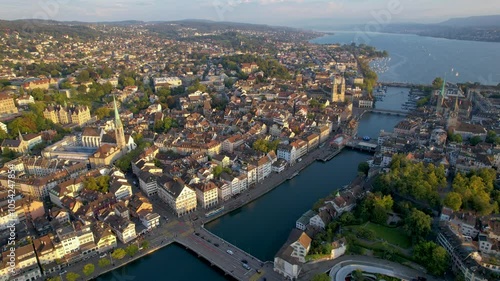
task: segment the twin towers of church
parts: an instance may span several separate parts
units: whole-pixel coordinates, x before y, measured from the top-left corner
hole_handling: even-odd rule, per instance
[[[332,90],[331,101],[334,102],[344,102],[345,100],[345,93],[346,85],[345,78],[343,77],[338,76],[334,75],[333,77]],[[339,88],[340,85],[340,90]]]

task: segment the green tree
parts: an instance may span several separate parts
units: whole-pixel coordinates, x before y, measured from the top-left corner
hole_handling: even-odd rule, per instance
[[[72,272],[68,272],[65,277],[66,277],[66,280],[71,281],[76,281],[80,276],[79,274]]]
[[[450,260],[448,254],[444,248],[438,245],[431,241],[423,242],[416,245],[413,251],[413,255],[416,261],[424,266],[428,269],[430,273],[440,276],[448,269]]]
[[[95,112],[95,114],[99,120],[100,120],[106,117],[109,117],[111,113],[110,109],[106,106],[105,106],[98,108]]]
[[[448,207],[455,211],[459,211],[462,205],[462,197],[459,193],[455,192],[449,192],[446,196],[444,200],[443,204]]]
[[[46,280],[48,281],[62,281],[60,276],[54,276],[56,277],[51,277]]]
[[[130,77],[126,77],[124,80],[123,85],[125,87],[129,86],[133,86],[135,85],[135,81],[134,78]]]
[[[124,249],[120,248],[117,249],[111,254],[112,258],[117,259],[115,260],[120,260],[124,258],[127,253]]]
[[[472,146],[474,146],[480,143],[482,140],[480,136],[475,136],[471,138],[470,139],[469,141]]]
[[[351,275],[353,280],[356,281],[364,281],[365,279],[364,275],[363,274],[362,270],[358,269],[357,269],[351,273],[353,274]]]
[[[150,244],[149,245],[149,241],[145,240],[141,243],[141,247],[144,249],[148,249]]]
[[[321,274],[317,274],[310,280],[315,281],[330,281],[330,277],[325,273],[319,273]]]
[[[87,276],[91,275],[94,272],[95,268],[94,264],[88,263],[90,264],[86,264],[83,269],[83,273]]]
[[[361,162],[358,166],[358,172],[359,172],[363,173],[366,177],[367,176],[370,168],[368,163],[366,162]]]
[[[423,238],[430,232],[431,228],[431,221],[432,221],[431,217],[420,211],[415,208],[411,210],[409,215],[405,219],[403,228],[407,235],[411,237],[417,241]]]
[[[87,70],[83,70],[77,75],[76,80],[79,83],[84,83],[89,81],[90,79],[90,75],[88,71]]]
[[[438,77],[434,79],[432,83],[432,86],[434,90],[437,90],[442,88],[444,82],[442,78],[440,77]]]
[[[105,258],[101,258],[98,262],[98,266],[102,268],[105,267],[109,266],[111,263],[111,261],[109,259]]]
[[[126,250],[127,254],[131,257],[137,254],[138,250],[138,246],[134,244],[132,245],[127,246],[125,250]]]

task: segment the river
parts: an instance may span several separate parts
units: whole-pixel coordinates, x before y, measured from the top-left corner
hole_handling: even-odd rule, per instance
[[[320,44],[333,43],[350,44],[354,42],[358,44],[362,43],[373,46],[380,50],[388,50],[391,60],[387,62],[388,70],[383,73],[379,73],[379,80],[385,82],[405,82],[430,84],[435,77],[444,77],[446,73],[447,80],[454,82],[480,82],[481,84],[496,85],[500,82],[500,74],[498,67],[500,60],[498,53],[500,43],[454,40],[420,36],[408,34],[364,33],[337,31],[331,31],[336,34],[311,40],[311,42]]]
[[[244,207],[218,219],[206,226],[209,230],[263,260],[272,260],[274,255],[286,240],[297,219],[319,199],[333,192],[338,188],[349,183],[356,174],[357,165],[362,161],[368,159],[370,155],[345,149],[342,153],[327,163],[314,163],[292,180],[284,183],[271,192]],[[500,58],[497,54],[499,43],[463,41],[405,35],[371,33],[356,43],[365,43],[389,52],[391,60],[387,62],[388,71],[379,74],[380,81],[389,81],[423,83],[430,83],[436,76],[442,76],[453,68],[459,75],[449,73],[448,80],[454,81],[477,81],[483,84],[496,84],[500,82],[500,73],[496,70],[500,62]],[[177,246],[169,246],[149,256],[99,278],[99,280],[155,280],[190,281],[195,280],[222,281],[226,279],[214,268]],[[363,136],[377,137],[380,130],[392,131],[394,125],[402,119],[401,117],[373,114],[365,114],[360,122],[358,135]],[[407,89],[389,88],[386,96],[383,101],[377,101],[376,107],[383,109],[400,109],[400,105],[406,100]],[[350,43],[358,36],[352,32],[339,32],[332,36],[326,36],[311,41],[318,43]]]
[[[286,240],[297,219],[319,199],[333,193],[339,188],[351,182],[357,174],[357,167],[359,163],[368,159],[371,155],[347,149],[327,163],[315,162],[293,179],[284,183],[264,196],[239,209],[232,212],[208,224],[206,228],[219,236],[262,260],[273,260],[275,254]],[[219,281],[227,279],[215,269],[178,246],[168,246],[147,257],[141,259],[120,269],[102,276],[98,280],[112,280],[116,281],[129,280],[156,280],[189,281],[196,280]],[[377,137],[381,128],[389,132],[403,118],[395,116],[375,114],[365,114],[360,121],[358,135],[365,136]],[[407,98],[408,89],[389,88],[386,98],[382,101],[377,102],[377,108],[386,109],[397,109]]]

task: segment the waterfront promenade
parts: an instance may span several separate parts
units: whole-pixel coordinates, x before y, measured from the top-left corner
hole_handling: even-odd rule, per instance
[[[141,240],[148,240],[150,245],[148,249],[144,249],[132,257],[127,256],[121,260],[112,259],[112,265],[102,268],[98,267],[99,256],[97,255],[63,269],[66,271],[78,273],[82,276],[79,280],[90,280],[113,270],[113,275],[122,275],[121,280],[133,280],[123,272],[121,274],[117,269],[171,244],[176,243],[183,246],[209,262],[212,265],[217,267],[227,275],[236,280],[248,280],[255,281],[264,279],[269,280],[284,280],[281,276],[273,271],[273,261],[261,261],[205,229],[204,224],[214,220],[255,200],[276,188],[294,174],[301,171],[317,160],[326,158],[330,155],[337,154],[337,150],[326,146],[318,148],[303,156],[301,161],[294,164],[279,174],[273,173],[268,177],[239,195],[219,204],[216,208],[224,206],[224,210],[208,218],[204,217],[207,210],[202,209],[181,218],[177,218],[171,209],[158,198],[152,199],[155,212],[159,213],[162,219],[159,227],[137,240],[130,243],[139,245]],[[83,276],[82,271],[84,266],[89,263],[95,264],[95,272],[89,276]],[[242,260],[246,260],[251,270],[245,269],[242,264]],[[233,254],[229,254],[226,250],[231,250]],[[110,260],[110,253],[105,257]],[[125,247],[120,242],[119,247]]]

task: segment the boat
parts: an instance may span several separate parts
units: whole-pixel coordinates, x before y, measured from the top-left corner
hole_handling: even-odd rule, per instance
[[[363,139],[364,141],[368,141],[371,140],[371,137],[367,136],[364,136]]]
[[[207,218],[216,214],[224,210],[224,206],[223,206],[219,208],[206,213],[205,216],[206,218],[207,216]]]

